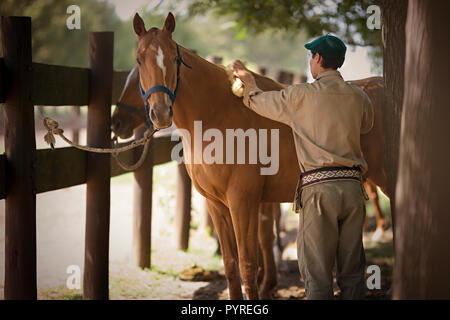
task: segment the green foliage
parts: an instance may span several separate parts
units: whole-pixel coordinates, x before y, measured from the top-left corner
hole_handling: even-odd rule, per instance
[[[332,32],[342,36],[349,44],[368,45],[378,45],[380,40],[378,34],[369,30],[366,25],[367,17],[366,11],[367,7],[379,1],[373,0],[259,0],[247,1],[225,0],[194,0],[190,7],[190,13],[193,15],[207,12],[211,10],[218,15],[232,15],[241,28],[246,28],[253,33],[259,33],[267,29],[284,30],[295,33],[302,29],[307,31],[308,35],[312,37],[319,36],[326,32]]]
[[[300,73],[304,72],[306,65],[306,54],[302,55],[303,52],[302,47],[306,40],[305,33],[290,34],[284,31],[269,30],[250,37],[246,30],[239,27],[236,22],[226,17],[218,17],[207,14],[203,16],[181,18],[177,18],[177,26],[174,35],[174,39],[188,48],[196,50],[199,55],[204,57],[212,55],[222,57],[224,66],[230,63],[234,60],[239,59],[248,62],[250,67],[256,71],[256,67],[266,67],[269,73],[273,76],[276,69],[282,69],[296,73]]]
[[[372,46],[371,54],[376,63],[380,63],[381,53],[381,31],[368,29],[366,24],[368,16],[366,12],[368,6],[379,3],[379,0],[255,0],[251,1],[229,0],[193,0],[190,7],[190,15],[203,14],[211,11],[218,16],[228,16],[237,21],[238,27],[253,34],[257,34],[269,30],[282,30],[295,35],[302,29],[310,37],[316,37],[329,32],[337,35],[343,39],[346,43],[351,45]]]
[[[101,2],[94,0],[41,0],[37,1],[31,0],[2,0],[0,3],[0,14],[6,16],[30,16],[32,19],[32,40],[33,60],[39,62],[64,65],[79,66],[88,66],[88,58],[89,32],[94,31],[120,31],[121,23],[120,19],[115,15],[114,8],[106,2]],[[66,26],[66,21],[69,16],[66,12],[68,6],[73,4],[80,6],[81,10],[81,30],[69,30]],[[118,47],[116,42],[115,46],[117,55]],[[115,63],[120,62],[120,59]]]

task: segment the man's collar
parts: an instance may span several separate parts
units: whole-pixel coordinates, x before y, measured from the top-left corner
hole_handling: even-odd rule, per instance
[[[343,78],[340,72],[336,70],[330,70],[332,71],[327,71],[322,73],[318,75],[316,80],[319,80],[326,77],[340,77],[342,80]]]

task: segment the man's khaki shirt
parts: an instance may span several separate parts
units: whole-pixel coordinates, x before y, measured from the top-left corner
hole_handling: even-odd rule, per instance
[[[280,91],[270,91],[264,92],[258,88],[253,88],[244,95],[243,101],[246,106],[263,116],[289,125],[293,131],[298,161],[302,172],[323,167],[338,166],[352,167],[357,166],[361,168],[363,175],[367,170],[367,164],[362,153],[360,143],[360,135],[368,133],[372,129],[374,116],[373,107],[367,95],[359,88],[345,82],[338,71],[328,71],[319,75],[316,81],[310,84],[304,83],[290,86]]]

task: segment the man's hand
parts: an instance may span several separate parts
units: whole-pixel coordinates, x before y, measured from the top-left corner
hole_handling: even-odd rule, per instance
[[[256,87],[256,83],[255,79],[253,75],[245,66],[241,61],[237,60],[235,60],[232,65],[233,72],[233,76],[240,79],[243,83],[244,85],[244,89],[247,91],[255,87]]]

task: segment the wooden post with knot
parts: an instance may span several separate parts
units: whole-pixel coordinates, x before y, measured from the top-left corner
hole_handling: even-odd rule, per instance
[[[87,153],[86,220],[83,299],[100,299],[105,300],[109,298],[108,282],[109,278],[109,238],[110,216],[110,154]],[[113,48],[114,34],[110,32],[90,32],[89,62],[91,70],[90,83],[90,90],[87,123],[87,145],[96,147],[109,148],[111,143],[111,104],[113,69]]]

